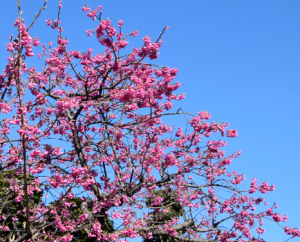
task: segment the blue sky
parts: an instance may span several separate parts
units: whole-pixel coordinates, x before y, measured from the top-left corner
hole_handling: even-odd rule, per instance
[[[257,1],[212,1],[195,0],[191,1],[167,0],[140,1],[136,0],[124,1],[106,1],[85,0],[86,4],[95,9],[98,5],[102,4],[104,18],[109,17],[115,25],[120,18],[125,22],[124,31],[129,33],[133,30],[139,30],[139,35],[132,42],[138,46],[142,43],[142,37],[148,35],[155,40],[165,25],[171,26],[163,38],[164,42],[157,63],[179,69],[177,81],[183,83],[180,92],[186,93],[186,100],[177,103],[175,107],[182,107],[187,111],[195,114],[202,109],[212,113],[212,120],[229,122],[232,128],[238,129],[238,138],[229,140],[229,145],[226,149],[227,154],[242,149],[242,156],[234,162],[231,169],[245,173],[248,183],[254,176],[261,182],[266,181],[270,184],[275,184],[275,191],[266,195],[269,204],[276,201],[279,205],[279,211],[290,217],[286,225],[293,227],[300,226],[299,217],[300,179],[299,181],[300,160],[297,154],[299,150],[300,124],[300,68],[300,2],[296,0],[283,1],[271,0]],[[65,35],[70,42],[69,48],[83,50],[90,47],[97,51],[102,51],[95,38],[86,37],[85,29],[94,29],[96,23],[87,18],[81,9],[84,3],[80,0],[64,0],[61,18]],[[0,15],[0,28],[1,32],[0,47],[1,58],[0,64],[4,70],[7,54],[5,49],[9,34],[16,34],[15,29],[12,25],[17,16],[16,0],[1,2]],[[57,1],[50,0],[47,8],[33,28],[31,34],[39,37],[42,43],[46,43],[50,40],[56,41],[57,33],[45,25],[45,19],[56,19]],[[28,25],[44,1],[22,0],[25,21]],[[288,238],[278,226],[266,223],[266,241],[283,241]],[[179,125],[184,119],[175,120],[172,118],[167,121]]]

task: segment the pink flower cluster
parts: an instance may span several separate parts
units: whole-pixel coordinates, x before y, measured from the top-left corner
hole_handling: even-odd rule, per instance
[[[10,53],[4,72],[0,77],[0,93],[3,97],[0,103],[0,112],[4,114],[0,124],[0,144],[1,176],[10,192],[1,192],[1,199],[22,206],[26,201],[25,190],[30,199],[29,209],[31,224],[34,231],[41,231],[37,236],[36,241],[72,241],[78,232],[89,237],[105,241],[120,241],[141,236],[150,239],[156,239],[157,234],[173,237],[177,240],[200,239],[228,242],[233,240],[262,242],[261,237],[267,232],[263,227],[264,218],[279,223],[286,222],[287,216],[275,211],[277,204],[257,212],[259,206],[267,205],[263,197],[252,197],[258,190],[262,195],[276,188],[264,181],[260,186],[254,177],[247,192],[241,185],[246,179],[244,174],[229,169],[233,160],[241,155],[241,150],[225,156],[224,148],[228,143],[220,139],[226,135],[233,138],[237,136],[237,129],[228,129],[229,123],[209,121],[212,115],[206,111],[201,111],[195,116],[181,110],[173,110],[174,102],[185,98],[184,94],[177,92],[182,83],[174,82],[178,69],[158,66],[151,61],[158,58],[165,28],[157,40],[153,42],[149,36],[145,36],[139,48],[135,47],[126,53],[131,36],[137,36],[138,30],[127,35],[123,34],[124,21],[119,20],[115,28],[109,19],[103,20],[101,6],[93,10],[85,5],[82,9],[91,19],[100,21],[94,30],[86,30],[89,37],[93,34],[102,47],[103,52],[89,48],[85,50],[70,50],[69,42],[63,35],[59,16],[55,21],[46,20],[47,25],[60,31],[57,41],[42,46],[44,63],[41,71],[36,66],[29,67],[25,57],[33,56],[32,47],[40,45],[39,39],[31,37],[24,24],[17,19],[14,25],[19,28],[19,36],[5,46]],[[8,221],[16,222],[27,216],[25,208],[11,215],[0,204],[1,216],[0,232],[9,232]],[[187,128],[172,126],[164,123],[166,116],[175,117],[182,114],[188,121]],[[285,227],[285,233],[293,237],[300,237],[299,229]],[[23,173],[27,173],[29,181],[25,189]],[[63,6],[59,1],[59,13]],[[108,231],[113,224],[118,226]],[[187,219],[197,216],[194,220]],[[215,140],[215,134],[220,136]]]

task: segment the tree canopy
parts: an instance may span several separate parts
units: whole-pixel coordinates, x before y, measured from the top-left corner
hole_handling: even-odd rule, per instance
[[[224,147],[228,144],[221,137],[236,138],[237,130],[228,128],[228,123],[210,121],[210,113],[201,110],[196,116],[187,112],[182,108],[173,111],[173,102],[182,100],[186,97],[177,91],[182,84],[174,81],[178,69],[155,64],[151,61],[158,58],[163,36],[168,27],[164,28],[155,41],[148,36],[144,37],[140,47],[128,48],[129,39],[138,36],[138,30],[126,35],[122,32],[123,20],[113,27],[110,19],[102,19],[102,6],[94,9],[84,5],[82,11],[98,25],[94,30],[87,30],[87,35],[95,38],[103,48],[103,52],[97,53],[89,48],[82,52],[68,48],[68,40],[63,31],[60,19],[63,2],[59,1],[58,16],[46,21],[46,27],[58,33],[56,43],[41,44],[38,37],[31,38],[30,31],[46,7],[47,0],[32,22],[27,26],[22,18],[22,8],[19,0],[19,15],[14,23],[18,36],[12,36],[7,44],[8,60],[4,72],[0,76],[0,145],[1,149],[0,158],[0,239],[7,242],[38,241],[68,242],[73,241],[124,241],[138,237],[145,242],[164,242],[253,241],[262,242],[265,231],[263,227],[264,220],[271,220],[290,238],[300,237],[300,230],[282,225],[288,218],[276,212],[277,205],[266,205],[263,195],[275,189],[266,182],[259,183],[254,177],[250,185],[241,185],[245,178],[244,174],[229,170],[233,160],[242,154],[240,150],[226,157]],[[164,122],[164,116],[178,117],[180,115],[186,119],[185,128],[173,126]],[[27,62],[35,54],[44,64],[41,70]]]

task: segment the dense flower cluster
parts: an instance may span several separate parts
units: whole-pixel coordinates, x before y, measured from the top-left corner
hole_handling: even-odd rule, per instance
[[[121,32],[124,22],[120,20],[115,28],[110,20],[102,20],[101,6],[93,10],[86,5],[81,9],[93,20],[99,22],[94,30],[87,30],[88,37],[94,35],[104,51],[96,54],[91,48],[83,52],[68,49],[68,40],[64,37],[60,20],[46,20],[46,24],[60,33],[55,44],[41,45],[45,62],[42,70],[27,66],[26,58],[34,56],[34,47],[40,46],[39,38],[30,36],[23,20],[19,17],[14,24],[19,34],[6,45],[10,55],[6,68],[0,78],[0,112],[3,117],[0,121],[0,175],[4,185],[0,190],[0,239],[36,241],[124,241],[141,236],[145,239],[152,239],[156,236],[170,236],[176,241],[258,241],[263,241],[262,236],[266,231],[262,228],[264,219],[269,219],[279,223],[286,221],[288,216],[275,212],[277,205],[266,208],[259,206],[265,200],[256,193],[264,194],[274,190],[274,185],[258,182],[254,177],[247,191],[240,185],[245,179],[244,175],[228,169],[233,159],[241,155],[240,151],[226,157],[224,148],[228,142],[219,139],[213,140],[213,133],[232,138],[237,137],[237,129],[228,129],[229,123],[210,122],[210,113],[202,111],[195,116],[180,110],[171,112],[174,101],[184,99],[184,94],[177,94],[180,83],[174,82],[178,69],[158,66],[147,62],[158,58],[165,28],[156,42],[145,36],[141,47],[130,50],[128,54],[122,53],[128,44],[128,37],[138,35],[137,30],[126,36]],[[188,120],[189,129],[169,126],[163,121],[166,115],[184,115]],[[300,237],[300,229],[285,227],[284,232],[292,237]],[[59,1],[59,14],[63,4]]]

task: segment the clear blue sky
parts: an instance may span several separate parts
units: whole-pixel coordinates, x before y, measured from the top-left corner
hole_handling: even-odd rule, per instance
[[[128,33],[135,29],[140,33],[134,41],[137,45],[142,42],[141,38],[149,34],[154,40],[165,25],[171,26],[165,35],[160,57],[156,63],[180,69],[177,81],[184,83],[179,92],[186,93],[186,100],[176,104],[195,115],[199,110],[206,110],[212,113],[212,120],[229,122],[232,128],[238,129],[238,138],[231,139],[226,151],[231,152],[241,149],[243,155],[233,163],[232,169],[245,173],[248,183],[254,176],[261,182],[267,180],[269,184],[276,184],[275,191],[266,196],[270,204],[276,201],[279,205],[279,212],[288,214],[290,218],[286,224],[291,227],[300,226],[300,211],[299,207],[300,193],[300,159],[298,155],[300,143],[300,83],[300,1],[294,0],[235,1],[231,0],[221,1],[198,0],[182,1],[177,0],[149,1],[132,0],[128,1],[101,1],[85,0],[86,4],[95,9],[99,4],[103,6],[104,18],[109,17],[115,25],[120,18],[125,22],[124,29]],[[85,29],[94,29],[96,23],[87,18],[81,10],[83,0],[64,0],[61,18],[65,34],[70,42],[69,48],[83,50],[90,47],[96,51],[101,50],[95,38],[86,37]],[[1,1],[0,16],[1,37],[0,41],[1,65],[4,70],[7,54],[5,48],[9,34],[17,33],[12,25],[17,15],[16,0]],[[48,7],[32,30],[32,36],[38,36],[43,44],[51,40],[56,41],[56,32],[45,26],[45,19],[56,19],[57,1],[49,0]],[[22,0],[25,21],[28,25],[44,1]],[[288,238],[274,223],[272,227],[267,223],[267,241],[283,241]]]

